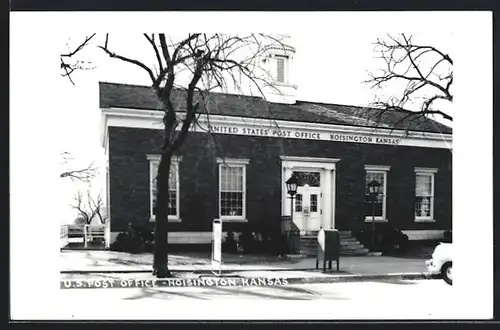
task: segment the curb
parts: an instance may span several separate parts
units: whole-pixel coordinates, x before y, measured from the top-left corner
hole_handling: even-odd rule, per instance
[[[63,274],[83,274],[116,273],[152,273],[152,270],[139,269],[123,270],[112,270],[108,269],[106,270],[61,270],[60,273]],[[255,272],[261,271],[268,272],[278,272],[301,271],[316,271],[316,268],[297,268],[275,269],[277,268],[270,269],[226,269],[222,270],[223,274],[229,273],[240,272],[246,272],[250,271]],[[183,273],[188,272],[198,274],[210,273],[213,271],[210,269],[196,269],[198,270],[190,269],[180,269],[168,268],[172,272]]]
[[[398,273],[376,274],[355,274],[321,273],[323,274],[327,274],[327,276],[297,277],[279,277],[282,278],[286,278],[289,284],[312,284],[331,283],[354,282],[385,280],[420,280],[441,279],[440,274],[425,273],[420,273]],[[190,272],[194,274],[198,274],[207,275],[212,277],[227,278],[234,277],[234,273],[244,272],[239,270],[228,270],[223,272],[222,276],[215,276],[209,271],[204,270],[190,271],[186,270],[182,272]],[[95,271],[90,272],[86,271],[81,272],[75,271],[69,271],[67,272],[61,271],[61,274],[92,274],[106,273],[105,272]],[[141,270],[137,271],[115,271],[111,273],[151,273],[151,271]],[[254,276],[253,277],[237,276],[241,278],[259,278]],[[170,270],[173,272],[178,272],[180,271]],[[286,270],[290,272],[295,270]]]
[[[330,277],[322,277],[300,278],[287,278],[288,284],[310,284],[333,283],[353,282],[357,282],[379,280],[421,280],[440,279],[439,274],[421,273],[394,273],[390,274],[361,274],[349,275],[334,275]]]

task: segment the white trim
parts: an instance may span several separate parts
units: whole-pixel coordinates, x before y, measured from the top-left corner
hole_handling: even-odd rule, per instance
[[[402,230],[402,232],[408,236],[409,240],[417,240],[436,239],[440,239],[444,238],[444,234],[445,230]]]
[[[336,218],[335,220],[336,208],[336,170],[332,170],[332,182],[331,184],[332,186],[330,190],[331,196],[331,229],[335,229],[336,227]]]
[[[321,158],[307,157],[285,156],[280,156],[281,162],[281,179],[282,187],[281,191],[282,211],[282,215],[289,215],[293,212],[288,194],[285,186],[285,181],[289,178],[293,171],[301,171],[320,170],[322,179],[321,188],[321,207],[322,209],[320,226],[331,226],[335,229],[335,217],[336,181],[336,164],[341,160],[336,158]],[[300,228],[302,224],[297,222],[297,226]],[[327,171],[331,173],[331,175],[326,175]],[[328,206],[329,210],[326,209]]]
[[[216,158],[219,165],[218,178],[218,199],[219,219],[223,222],[247,222],[246,213],[247,204],[246,197],[247,197],[246,190],[247,189],[246,182],[246,166],[249,162],[249,159],[240,159],[220,158]],[[242,216],[235,216],[231,215],[227,216],[223,216],[221,213],[221,169],[226,166],[229,167],[238,167],[242,168]]]
[[[217,162],[218,164],[222,164],[226,163],[228,166],[235,165],[248,165],[250,161],[250,159],[234,158],[225,158],[217,157]]]
[[[147,160],[160,161],[161,157],[161,155],[157,154],[147,154]],[[182,156],[172,156],[171,159],[172,162],[181,162],[182,160]]]
[[[389,219],[385,218],[378,217],[376,215],[375,219],[375,223],[384,223],[389,221],[387,220]],[[369,217],[365,217],[365,223],[372,223],[373,221],[373,217],[371,216],[367,216]]]
[[[191,127],[191,131],[206,131],[208,122],[214,127],[220,127],[219,134],[262,136],[281,138],[333,141],[349,143],[362,143],[382,145],[397,145],[452,149],[452,134],[446,134],[410,131],[406,137],[404,130],[362,127],[342,125],[301,122],[230,116],[210,115],[210,121],[208,121],[207,115],[201,114],[197,120],[198,125]],[[107,127],[130,127],[162,130],[164,127],[162,121],[163,111],[119,108],[101,108],[102,113],[105,117],[103,121],[103,147],[108,139]],[[255,130],[256,134],[248,134],[248,130]],[[177,115],[182,118],[182,112]],[[280,135],[280,132],[285,132],[285,135]]]
[[[279,156],[282,161],[282,165],[286,168],[292,169],[297,170],[305,169],[303,170],[314,168],[318,169],[335,170],[336,168],[336,163],[341,160],[337,158],[324,158],[306,157],[284,156]]]
[[[106,153],[108,150],[108,128],[107,130],[108,125],[108,121],[109,115],[101,109],[101,134],[101,143],[102,147],[106,150]]]
[[[175,166],[176,178],[176,215],[168,215],[168,222],[181,222],[180,213],[180,185],[179,164],[183,158],[180,156],[172,156],[171,161],[171,165]],[[146,158],[149,162],[149,199],[150,207],[149,212],[150,222],[154,222],[155,218],[153,215],[153,184],[152,184],[154,180],[153,175],[153,165],[159,163],[161,156],[156,154],[147,154]]]
[[[212,237],[212,232],[211,231],[207,232],[168,232],[168,244],[210,244]],[[110,242],[113,243],[116,239],[120,232],[111,232],[110,237]],[[222,238],[224,241],[227,237],[227,231],[222,233]]]
[[[336,163],[341,160],[337,158],[327,158],[307,157],[286,156],[280,156],[281,161],[294,162],[308,162],[329,163]]]
[[[379,171],[383,171],[385,172],[390,171],[391,166],[383,165],[365,165],[365,171],[370,171],[374,172]]]
[[[437,169],[427,168],[415,168],[415,190],[414,213],[416,213],[416,209],[415,205],[416,199],[416,180],[418,175],[429,176],[431,177],[431,193],[430,198],[431,196],[430,207],[430,216],[421,216],[419,217],[414,214],[414,222],[435,222],[434,215],[435,193],[435,174],[437,173]]]
[[[365,215],[365,222],[388,222],[387,215],[387,191],[388,171],[390,170],[390,166],[380,165],[365,165],[365,186],[366,184],[366,176],[368,172],[373,173],[380,173],[384,175],[384,188],[382,196],[383,200],[382,201],[382,216],[369,216]]]
[[[429,168],[419,167],[415,167],[415,172],[418,173],[432,173],[434,174],[438,172],[438,169],[436,168]]]
[[[414,222],[419,223],[434,223],[436,220],[432,217],[428,218],[430,217],[415,217]]]

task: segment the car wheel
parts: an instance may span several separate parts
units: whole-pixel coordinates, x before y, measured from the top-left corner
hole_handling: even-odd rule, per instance
[[[441,270],[441,274],[443,279],[447,284],[452,285],[452,262],[447,262],[442,266]]]

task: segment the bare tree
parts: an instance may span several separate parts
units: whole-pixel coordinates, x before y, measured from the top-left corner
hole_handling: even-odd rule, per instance
[[[95,218],[98,218],[101,224],[105,224],[106,218],[102,213],[103,202],[101,194],[99,194],[94,198],[88,189],[85,202],[82,192],[77,193],[74,198],[74,203],[70,206],[78,212],[78,218],[82,219],[86,224],[90,224]]]
[[[74,86],[74,82],[72,78],[72,74],[77,70],[85,70],[92,69],[91,62],[77,59],[77,57],[82,50],[88,46],[91,40],[95,37],[96,33],[93,34],[85,37],[86,38],[75,46],[70,46],[68,41],[67,45],[67,52],[60,54],[60,58],[61,76],[67,77],[70,81]]]
[[[400,84],[404,87],[400,94],[391,96],[386,100],[377,100],[373,105],[384,110],[378,116],[389,110],[403,111],[407,114],[399,120],[398,124],[404,121],[410,123],[423,117],[431,115],[437,115],[452,122],[452,115],[444,112],[438,108],[437,101],[453,102],[453,96],[451,90],[453,79],[453,61],[449,54],[431,45],[413,43],[413,37],[400,34],[396,36],[389,35],[384,39],[379,39],[374,43],[376,52],[379,58],[384,60],[385,66],[376,72],[369,73],[370,77],[365,83],[370,84],[373,89],[384,89],[390,84]],[[411,103],[417,108],[412,111],[404,108]]]
[[[172,157],[185,142],[191,127],[197,122],[198,115],[203,114],[209,119],[210,91],[227,89],[230,87],[241,86],[243,79],[262,93],[262,86],[272,87],[267,73],[261,68],[261,58],[271,46],[278,47],[282,46],[278,37],[254,34],[244,36],[234,35],[194,33],[175,40],[162,33],[159,34],[144,34],[145,46],[154,54],[155,65],[148,65],[138,60],[117,54],[111,50],[109,35],[106,35],[104,42],[99,48],[112,58],[125,62],[143,69],[150,79],[151,87],[158,98],[161,109],[164,113],[163,122],[164,126],[160,160],[157,177],[157,199],[155,221],[155,241],[153,273],[159,278],[172,276],[168,269],[167,240],[169,177]],[[186,82],[182,84],[181,76],[186,77]],[[183,95],[179,102],[179,90]]]
[[[88,182],[96,176],[97,169],[94,165],[93,161],[89,166],[85,167],[81,167],[74,169],[69,169],[65,171],[60,174],[60,178],[69,178],[74,181],[77,180],[77,181]],[[61,154],[62,160],[64,165],[68,166],[70,162],[74,159],[69,152],[62,152]]]

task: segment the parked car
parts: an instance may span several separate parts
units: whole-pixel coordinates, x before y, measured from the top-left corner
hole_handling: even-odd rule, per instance
[[[452,243],[444,243],[440,242],[436,247],[432,255],[431,259],[426,260],[426,265],[429,272],[433,274],[440,274],[445,282],[452,285]]]

